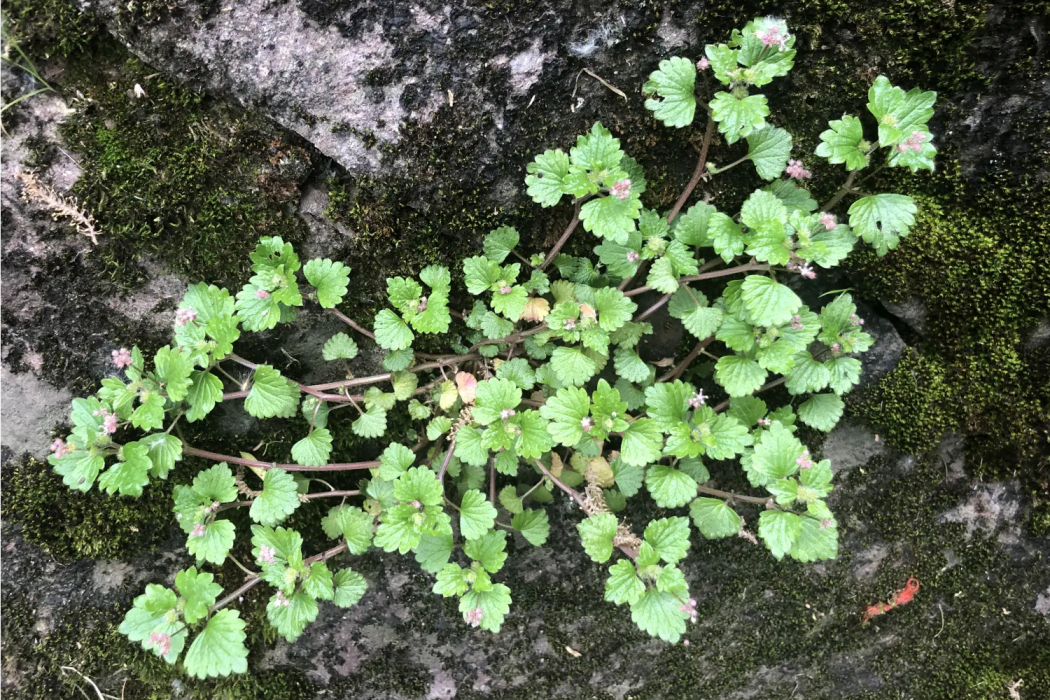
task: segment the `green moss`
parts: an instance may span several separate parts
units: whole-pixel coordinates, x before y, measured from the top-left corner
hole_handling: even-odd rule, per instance
[[[309,168],[309,153],[291,142],[267,122],[205,97],[202,93],[160,75],[113,45],[98,41],[90,54],[72,60],[63,77],[62,90],[82,95],[81,106],[62,128],[63,137],[78,154],[83,173],[73,192],[93,215],[104,233],[99,253],[111,277],[124,285],[144,280],[146,260],[157,257],[164,265],[193,279],[204,279],[221,284],[243,282],[247,268],[247,254],[262,235],[278,235],[295,242],[305,233],[301,220],[286,213],[284,206],[297,203],[300,183]],[[148,95],[136,100],[133,90],[139,84]]]
[[[102,27],[92,15],[82,13],[75,2],[68,0],[12,0],[4,5],[5,31],[9,30],[23,51],[35,58],[67,57],[81,52],[101,35]]]
[[[129,556],[157,545],[167,534],[167,524],[171,522],[171,487],[164,481],[154,481],[140,499],[104,495],[95,489],[85,494],[68,489],[47,463],[27,457],[4,470],[2,508],[4,519],[20,523],[23,538],[40,546],[58,559],[71,560],[86,558],[110,559]]]

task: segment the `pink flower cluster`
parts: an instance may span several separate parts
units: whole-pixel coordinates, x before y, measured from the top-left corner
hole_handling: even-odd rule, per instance
[[[192,537],[203,537],[206,532],[205,526],[201,523],[197,523],[194,527],[189,536]]]
[[[56,458],[60,458],[73,451],[75,446],[66,442],[62,439],[58,437],[50,446],[50,451],[54,454]]]
[[[120,348],[122,349],[112,351],[111,355],[113,364],[119,369],[130,366],[132,363],[131,353],[125,348]]]
[[[800,469],[808,469],[813,467],[814,463],[811,458],[808,449],[805,449],[801,455],[796,459],[796,463]]]
[[[791,324],[792,329],[797,331],[804,329],[804,325],[801,319],[800,315],[797,314],[792,317]]]
[[[464,612],[464,620],[473,627],[477,628],[481,623],[484,613],[483,609],[475,608]]]
[[[592,418],[587,415],[580,420],[580,424],[583,431],[588,432],[594,427],[594,422]]]
[[[772,25],[764,32],[756,31],[755,36],[766,46],[777,46],[781,49],[786,49],[786,43],[787,37],[780,34],[780,28],[776,25]]]
[[[710,65],[709,59],[705,56],[698,61],[696,65],[697,69],[701,71],[708,69]]]
[[[171,650],[171,638],[169,635],[158,632],[153,632],[149,638],[149,644],[156,647],[162,656],[167,656]]]
[[[688,405],[694,409],[699,409],[700,406],[704,405],[706,397],[701,389],[695,395],[688,400]]]
[[[277,606],[286,607],[290,607],[290,601],[280,590],[274,596],[273,604]]]
[[[812,173],[804,167],[801,161],[793,159],[788,161],[789,163],[785,171],[792,179],[807,179],[811,177]]]
[[[767,418],[761,418],[757,420],[758,424],[764,427],[769,427],[771,424],[771,420]]]
[[[679,607],[680,611],[688,614],[692,623],[697,623],[697,611],[696,609],[697,601],[691,598],[688,601]]]
[[[836,342],[831,345],[831,349],[834,354],[837,354],[841,352],[841,346],[840,344]]]
[[[265,299],[269,298],[270,294],[269,292],[263,289],[259,289],[255,291],[254,297],[260,299]]]
[[[835,215],[830,213],[823,213],[819,219],[819,223],[828,231],[833,230],[837,224],[837,220]]]
[[[516,411],[510,408],[501,410],[500,415],[502,421],[506,421],[510,418],[516,415]]]
[[[627,251],[626,258],[629,263],[633,263],[637,261],[640,256],[638,252],[634,251]]]
[[[564,325],[565,330],[574,330],[576,327],[576,319],[570,318],[565,320]]]
[[[860,327],[864,325],[864,320],[860,318],[856,313],[850,315],[850,321],[851,325],[855,326]]]
[[[419,313],[426,311],[428,300],[426,296],[420,298],[416,311]]]
[[[626,200],[630,194],[631,190],[631,179],[623,179],[616,182],[611,186],[609,191],[610,195],[622,200]]]
[[[816,273],[808,262],[800,262],[800,259],[796,257],[792,253],[792,258],[785,266],[788,271],[792,272],[796,272],[806,279],[815,279]]]
[[[499,292],[500,294],[505,295],[510,294],[513,288],[509,285],[504,285],[500,287]]]
[[[104,433],[110,435],[116,432],[118,425],[118,419],[115,414],[111,414],[105,408],[93,412],[93,416],[99,417],[99,416],[103,417],[103,421],[102,428]]]
[[[909,150],[920,152],[926,139],[926,134],[920,131],[913,131],[911,135],[903,142],[896,147],[899,152],[905,152]]]
[[[266,545],[261,545],[258,558],[259,563],[271,564],[275,564],[275,549]]]
[[[176,317],[175,324],[178,326],[183,326],[195,320],[197,316],[196,312],[191,308],[187,308],[185,309],[179,309],[176,313]]]

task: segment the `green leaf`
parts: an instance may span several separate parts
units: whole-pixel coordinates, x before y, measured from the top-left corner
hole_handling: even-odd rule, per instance
[[[480,425],[487,425],[499,421],[504,420],[501,416],[502,411],[515,409],[521,404],[522,391],[510,380],[495,378],[478,383],[476,393],[475,406],[472,416]]]
[[[629,465],[641,467],[650,464],[662,455],[663,437],[656,422],[646,418],[642,418],[632,422],[624,432],[621,448],[621,459]]]
[[[754,131],[761,128],[766,124],[765,119],[769,114],[766,98],[762,95],[751,95],[740,99],[729,93],[719,91],[709,105],[712,111],[712,117],[718,125],[719,131],[726,136],[726,141],[731,144],[749,135]]]
[[[501,569],[507,557],[505,550],[506,544],[506,532],[502,530],[491,530],[481,537],[467,541],[464,545],[464,553],[473,560],[479,562],[485,570],[491,573],[496,573]]]
[[[302,270],[308,282],[316,288],[318,303],[324,308],[333,308],[341,302],[348,289],[350,269],[340,262],[334,262],[328,259],[313,259],[308,262]]]
[[[570,150],[571,170],[578,172],[589,171],[603,180],[609,171],[617,171],[624,153],[620,148],[620,143],[600,122],[594,124],[588,134],[578,136],[576,145]]]
[[[721,499],[701,497],[694,500],[690,507],[690,514],[696,526],[706,538],[711,539],[728,537],[736,534],[740,531],[742,524],[740,516]]]
[[[452,425],[451,419],[446,416],[435,416],[428,424],[426,430],[427,438],[432,441],[436,440],[441,435],[449,431]]]
[[[173,401],[180,401],[185,398],[192,382],[190,377],[193,370],[193,360],[188,352],[168,346],[164,346],[155,354],[154,363],[157,378],[164,387],[168,397]]]
[[[715,371],[715,379],[726,391],[732,397],[746,396],[753,393],[764,383],[767,373],[757,362],[740,355],[727,355],[722,357],[717,361]]]
[[[208,608],[216,602],[218,595],[222,593],[222,586],[213,582],[213,574],[202,572],[198,573],[197,569],[192,566],[187,569],[179,572],[176,577],[175,586],[182,597],[183,613],[185,619],[188,624],[193,624],[207,616]]]
[[[299,592],[286,596],[281,592],[277,592],[270,600],[266,609],[268,622],[277,630],[278,635],[282,636],[289,642],[294,642],[302,633],[308,623],[316,619],[319,611],[317,603],[314,598],[303,592]]]
[[[358,353],[358,347],[355,341],[345,333],[340,332],[330,338],[325,344],[322,349],[322,355],[325,360],[330,361],[341,359],[352,359],[356,357]]]
[[[674,231],[675,238],[685,245],[697,247],[711,245],[708,235],[708,229],[711,216],[717,212],[715,207],[700,201],[684,212],[675,220]]]
[[[841,120],[833,120],[829,122],[830,129],[820,133],[821,142],[815,151],[816,155],[827,158],[831,164],[838,164],[845,163],[847,171],[859,170],[867,166],[869,161],[866,149],[862,150],[861,145],[868,145],[864,142],[863,127],[859,118],[845,114]]]
[[[546,541],[549,535],[549,522],[546,512],[542,510],[526,509],[522,512],[513,516],[511,523],[512,527],[520,532],[525,539],[535,546],[542,546]]]
[[[650,98],[645,101],[645,107],[653,112],[655,117],[669,127],[681,128],[690,124],[695,116],[696,100],[694,93],[696,74],[696,68],[692,60],[680,57],[672,57],[659,62],[659,69],[651,74],[643,87],[643,94],[648,95],[656,94],[659,98]]]
[[[830,432],[842,417],[844,409],[844,402],[836,394],[815,394],[798,407],[798,415],[801,421],[807,425],[823,432]]]
[[[749,148],[748,157],[754,164],[758,175],[766,180],[773,180],[779,177],[783,173],[790,155],[792,144],[791,135],[783,129],[776,127],[768,126],[751,133],[747,138]]]
[[[677,595],[652,588],[647,590],[638,600],[631,605],[632,619],[639,628],[651,635],[673,644],[677,643],[681,636],[686,630],[686,622],[689,618],[689,614],[680,610],[682,603]]]
[[[879,142],[881,146],[895,146],[903,141],[915,131],[924,131],[927,123],[934,114],[933,105],[936,99],[936,92],[928,92],[915,88],[905,93],[903,89],[891,85],[887,77],[880,75],[869,90],[868,97],[868,109],[875,117],[879,125]]]
[[[456,443],[454,455],[465,463],[475,466],[482,466],[487,462],[489,451],[482,443],[481,434],[477,429],[469,425],[460,429],[456,436]]]
[[[579,218],[585,230],[593,233],[599,237],[611,240],[622,245],[627,243],[629,235],[636,230],[636,224],[642,205],[638,197],[633,194],[622,200],[614,196],[608,196],[590,200],[581,209]]]
[[[587,356],[580,348],[559,346],[552,353],[550,365],[558,379],[568,385],[578,386],[587,382],[597,372],[597,366],[594,360]]]
[[[213,466],[197,474],[193,480],[192,491],[203,501],[209,505],[213,502],[226,503],[236,500],[238,492],[233,474],[225,462]]]
[[[175,609],[178,601],[176,594],[168,588],[155,584],[147,584],[144,594],[137,596],[134,600],[133,606],[126,614],[118,629],[120,633],[126,635],[131,642],[141,642],[144,649],[148,649],[148,638],[158,627],[164,623],[168,613]]]
[[[397,479],[413,465],[416,455],[407,447],[397,443],[390,443],[380,457],[379,478],[392,481]]]
[[[654,384],[645,390],[647,409],[647,413],[661,430],[667,431],[682,422],[684,413],[689,409],[688,401],[697,393],[692,385],[676,380],[672,382],[665,382]]]
[[[647,471],[645,482],[647,487],[655,502],[662,508],[676,508],[684,505],[697,496],[697,483],[693,478],[684,472],[665,465],[658,464],[650,467]]]
[[[305,466],[323,466],[327,464],[330,456],[332,445],[332,438],[330,432],[325,428],[316,428],[305,437],[296,442],[292,447],[292,456],[296,463]]]
[[[597,513],[581,521],[577,526],[585,552],[596,562],[603,563],[611,557],[613,549],[613,542],[618,530],[618,522],[616,517],[609,513]]]
[[[649,380],[650,374],[650,368],[641,358],[635,350],[629,347],[620,346],[614,351],[614,367],[618,376],[626,380],[640,383]]]
[[[218,565],[223,563],[234,543],[235,537],[235,526],[229,520],[216,520],[204,526],[204,534],[197,536],[191,534],[187,539],[187,550],[197,558],[198,563],[205,561]]]
[[[387,353],[383,360],[383,368],[391,372],[404,370],[411,366],[414,360],[414,354],[410,348],[403,348],[403,349]]]
[[[480,628],[495,633],[499,632],[512,601],[510,590],[506,585],[497,583],[492,585],[492,589],[482,590],[474,589],[466,593],[461,599],[459,609],[462,614],[472,610],[479,609],[483,612],[479,624]]]
[[[502,271],[498,263],[486,257],[475,256],[463,260],[464,281],[470,294],[479,295],[491,290],[501,277]]]
[[[480,491],[471,489],[464,493],[460,508],[460,529],[465,539],[470,540],[478,539],[486,534],[494,525],[497,512]]]
[[[536,459],[549,452],[553,445],[550,435],[547,429],[548,422],[542,418],[538,411],[530,411],[520,412],[514,420],[518,432],[514,442],[514,450],[517,454],[526,459]],[[507,474],[501,466],[501,462],[497,459],[497,470]],[[513,462],[515,474],[517,461],[515,457]]]
[[[858,236],[874,247],[880,256],[897,247],[900,238],[905,237],[914,223],[914,218],[917,208],[912,198],[904,195],[894,194],[878,194],[861,198],[852,204],[848,212],[850,217],[849,224]]]
[[[232,673],[245,673],[247,669],[247,649],[244,644],[246,636],[244,632],[245,623],[239,617],[238,610],[224,609],[219,611],[209,619],[207,625],[197,636],[187,652],[183,662],[186,672],[192,677],[203,679],[209,677],[226,676]]]
[[[861,369],[861,362],[855,358],[847,357],[834,357],[825,364],[828,371],[829,380],[828,384],[832,390],[838,394],[847,393],[858,382]]]
[[[516,285],[509,288],[508,293],[503,293],[502,289],[495,292],[492,298],[492,306],[493,310],[512,321],[518,321],[524,311],[528,295],[524,287]]]
[[[761,512],[759,520],[758,534],[763,539],[775,558],[779,560],[791,550],[801,531],[802,525],[802,518],[796,514],[778,510],[766,510]]]
[[[415,558],[423,570],[436,575],[448,562],[454,546],[452,532],[438,535],[426,535],[421,538],[418,544],[414,549]]]
[[[133,426],[145,431],[157,429],[163,427],[165,399],[163,395],[155,391],[150,391],[140,397],[140,404],[133,412],[130,419]]]
[[[518,245],[520,238],[519,233],[511,226],[502,226],[488,233],[484,240],[483,247],[486,257],[495,262],[502,264],[514,248]],[[566,172],[567,170],[567,158],[566,160]]]
[[[361,554],[367,551],[371,545],[373,532],[374,520],[372,515],[355,506],[340,505],[333,508],[321,520],[322,529],[329,538],[344,538],[351,554]]]
[[[688,519],[684,517],[671,517],[651,521],[647,526],[644,533],[644,540],[649,543],[665,562],[672,565],[685,558],[689,545],[689,526]]]
[[[598,314],[598,322],[601,329],[608,332],[612,332],[620,328],[631,319],[632,315],[637,309],[637,305],[619,290],[613,287],[607,287],[596,291],[594,297],[594,308]]]
[[[250,508],[249,515],[255,521],[267,526],[273,527],[284,521],[300,504],[298,496],[297,484],[291,474],[281,469],[268,469],[265,474],[262,491],[256,496]]]
[[[259,365],[254,372],[252,387],[244,401],[246,411],[255,418],[283,417],[288,418],[296,415],[299,404],[300,390],[296,384],[282,376],[279,371],[268,365]]]
[[[536,380],[535,372],[529,364],[527,360],[519,357],[506,362],[501,363],[496,370],[496,374],[499,379],[509,380],[515,384],[521,389],[526,391],[531,390],[535,386]]]
[[[825,365],[815,360],[808,351],[803,351],[796,355],[794,367],[786,373],[786,389],[793,395],[819,391],[826,387],[830,379],[830,372]]]
[[[527,187],[527,194],[537,203],[544,207],[549,207],[558,203],[563,195],[568,193],[569,157],[561,149],[548,150],[536,157],[534,161],[528,164],[526,168],[528,174],[525,180]]]
[[[897,147],[890,150],[887,160],[890,167],[907,167],[914,173],[921,169],[934,170],[937,150],[932,143],[934,136],[923,128],[916,131],[922,135],[917,137],[922,139],[918,151],[911,148],[909,143],[904,143]],[[913,133],[911,138],[917,136]]]
[[[800,518],[800,526],[797,538],[788,553],[792,558],[805,563],[838,558],[838,537],[837,526],[832,519],[828,524],[809,517]]]
[[[645,584],[638,578],[635,566],[632,562],[626,559],[622,559],[610,566],[610,575],[606,582],[604,599],[619,605],[626,603],[632,605],[640,599],[645,591]]]
[[[748,313],[756,326],[776,326],[789,322],[802,304],[801,300],[790,288],[771,279],[760,275],[750,275],[745,278],[741,287],[741,296]]]
[[[111,495],[118,492],[122,495],[137,497],[142,495],[142,488],[149,483],[149,475],[152,465],[149,455],[149,448],[141,442],[136,441],[125,444],[121,447],[119,455],[123,460],[112,465],[99,479],[99,488]]]
[[[383,309],[375,316],[374,329],[377,343],[386,350],[400,350],[408,348],[412,344],[414,337],[412,331],[404,321],[392,311],[388,309]]]
[[[737,256],[743,253],[745,246],[743,232],[740,226],[728,216],[720,212],[715,212],[711,216],[708,226],[708,235],[715,251],[728,264]]]
[[[551,422],[547,426],[548,430],[558,444],[571,447],[577,444],[583,436],[582,420],[589,414],[590,402],[587,392],[580,388],[567,388],[560,390],[552,397],[546,401],[540,409],[540,414]]]
[[[348,568],[344,568],[336,573],[334,578],[335,588],[333,601],[338,607],[348,608],[358,603],[367,590],[368,585],[364,577]]]
[[[147,448],[151,467],[150,471],[151,475],[158,478],[165,479],[170,470],[174,468],[175,462],[182,460],[182,442],[178,437],[165,433],[157,433],[144,438],[139,443]]]
[[[353,432],[357,435],[367,438],[375,438],[380,437],[385,433],[387,425],[387,411],[377,405],[374,405],[356,419],[352,425]]]
[[[805,449],[802,444],[788,429],[778,422],[774,422],[767,430],[762,432],[761,438],[755,446],[752,462],[752,470],[765,478],[765,483],[793,475],[798,469],[797,461]]]
[[[444,597],[461,596],[468,591],[470,587],[470,583],[467,577],[470,572],[454,563],[447,563],[437,574],[436,581],[433,587],[433,592]]]
[[[814,212],[818,205],[806,189],[800,187],[792,180],[777,180],[762,188],[778,197],[790,211],[798,211],[804,213]]]
[[[308,575],[304,580],[302,584],[302,591],[309,596],[315,599],[330,600],[334,599],[334,592],[333,575],[324,562],[313,562],[308,569]]]
[[[645,284],[650,287],[665,294],[673,294],[678,288],[679,283],[673,262],[669,257],[663,257],[654,261],[651,268]]]
[[[186,398],[189,408],[186,413],[187,422],[194,422],[200,420],[211,412],[217,402],[222,401],[223,387],[221,380],[210,372],[193,371],[191,375],[191,384],[188,390]]]

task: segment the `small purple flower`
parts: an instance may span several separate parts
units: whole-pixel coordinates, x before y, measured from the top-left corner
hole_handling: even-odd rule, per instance
[[[786,169],[786,173],[793,179],[807,179],[811,177],[812,173],[808,170],[804,168],[801,161],[792,159],[790,160]]]
[[[831,349],[834,354],[837,354],[841,352],[841,346],[840,344],[836,342],[831,345]]]
[[[257,289],[254,294],[255,298],[260,299],[266,299],[270,297],[270,293],[263,289]]]
[[[273,603],[278,606],[285,607],[290,607],[290,600],[279,590],[274,597]]]
[[[850,321],[851,325],[859,327],[864,325],[864,320],[859,317],[856,313],[850,315]]]
[[[823,213],[819,219],[819,223],[828,231],[833,230],[837,224],[837,220],[835,215],[830,213]]]
[[[122,368],[132,365],[132,360],[131,353],[125,348],[120,348],[122,349],[112,351],[111,355],[113,364],[118,368]]]
[[[576,319],[570,318],[565,320],[564,325],[565,330],[574,330],[576,327]]]
[[[805,449],[801,455],[796,459],[796,463],[800,469],[807,469],[812,468],[814,464],[810,456],[808,449]]]
[[[103,432],[110,435],[116,432],[118,425],[118,417],[114,414],[107,414],[103,422]]]
[[[627,252],[626,256],[627,262],[632,263],[637,262],[640,256],[638,252],[632,250]]]
[[[427,307],[428,298],[424,296],[425,297],[421,297],[417,305],[417,312],[420,313],[424,312]]]
[[[473,627],[476,628],[480,625],[484,614],[483,610],[479,608],[475,608],[464,612],[464,620]]]
[[[259,562],[267,564],[275,564],[275,549],[266,545],[262,545],[259,552],[258,559]]]
[[[705,403],[706,397],[701,389],[695,395],[691,397],[688,401],[689,406],[694,409],[698,409]]]
[[[684,640],[683,641],[683,646],[687,647],[690,646],[690,640],[686,639]]]
[[[832,520],[828,519],[822,519],[820,522],[820,529],[823,530],[832,525]]]
[[[419,501],[418,500],[414,500],[409,504],[412,505],[416,510],[421,509],[423,508],[423,504]]]
[[[708,69],[710,65],[709,59],[705,56],[698,61],[696,65],[697,69],[701,71]]]
[[[780,35],[780,31],[778,26],[774,25],[769,27],[766,32],[756,31],[755,36],[766,46],[777,46],[782,49],[786,49],[786,37]]]
[[[516,411],[510,408],[501,410],[500,414],[501,420],[505,422],[510,418],[516,415]]]
[[[807,263],[799,266],[799,273],[803,278],[810,279],[815,279],[816,273],[810,265]]]
[[[58,458],[62,457],[71,452],[73,447],[60,438],[54,441],[50,446],[50,451]]]
[[[192,537],[204,537],[206,530],[204,524],[198,523],[194,527],[189,536]]]
[[[183,326],[195,320],[197,316],[196,312],[191,308],[187,308],[185,309],[179,309],[176,313],[176,320],[175,322],[177,326]]]
[[[805,329],[800,315],[797,314],[792,317],[791,324],[792,329],[797,331]]]
[[[610,195],[622,200],[626,200],[630,194],[632,184],[630,179],[624,179],[616,182],[611,186],[609,191]]]
[[[580,421],[580,425],[584,432],[589,432],[594,426],[594,422],[592,418],[588,416],[584,416]]]
[[[513,288],[509,285],[504,285],[500,287],[499,292],[500,294],[505,295],[510,294]]]
[[[149,644],[155,647],[159,651],[162,656],[167,656],[171,650],[171,636],[158,632],[153,632],[149,638]]]
[[[768,418],[761,418],[757,420],[758,424],[764,427],[769,427],[771,424],[771,420]]]

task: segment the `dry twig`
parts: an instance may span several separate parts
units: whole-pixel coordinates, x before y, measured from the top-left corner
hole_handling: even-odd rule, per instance
[[[91,216],[79,208],[75,200],[61,197],[53,188],[40,182],[32,171],[17,174],[23,185],[22,196],[25,201],[37,200],[45,206],[56,220],[61,217],[67,218],[80,233],[90,238],[94,246],[98,244],[97,237],[99,233]]]

